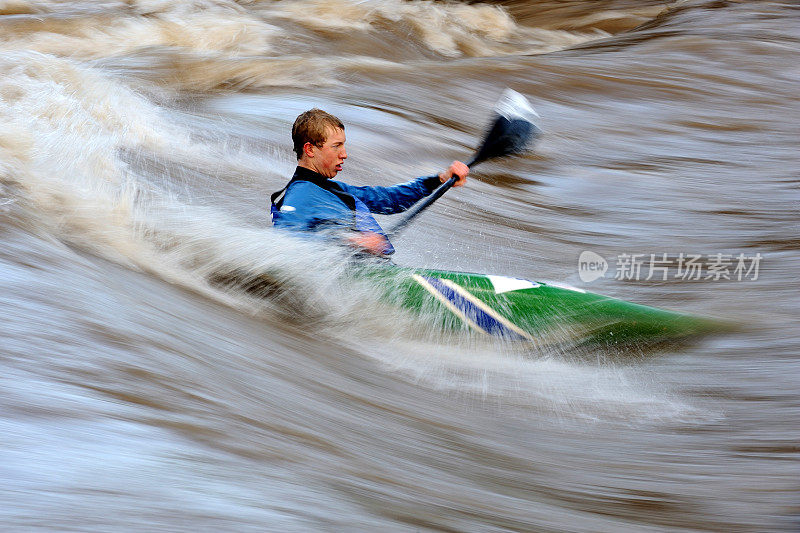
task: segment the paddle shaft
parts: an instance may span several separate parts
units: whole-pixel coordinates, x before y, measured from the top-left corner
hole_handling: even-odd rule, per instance
[[[386,237],[393,238],[415,218],[437,200],[454,185],[458,178],[457,176],[453,176],[439,187],[421,203],[415,207],[396,225]],[[470,168],[481,161],[475,158],[466,165]]]

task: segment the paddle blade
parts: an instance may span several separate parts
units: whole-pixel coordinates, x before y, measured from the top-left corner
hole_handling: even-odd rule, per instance
[[[469,166],[490,159],[523,152],[540,132],[533,122],[538,115],[523,95],[507,88],[495,108],[496,118],[486,134],[482,144]]]

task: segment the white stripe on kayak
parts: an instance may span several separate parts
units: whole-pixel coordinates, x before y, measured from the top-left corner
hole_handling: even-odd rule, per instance
[[[426,280],[421,276],[417,274],[413,274],[412,277],[416,281],[452,312],[472,328],[481,333],[488,335],[490,334],[482,328],[459,309]],[[440,281],[446,281],[440,279]]]
[[[496,294],[501,294],[501,293],[527,289],[536,288],[541,284],[527,280],[515,278],[510,278],[505,276],[487,275],[487,277],[493,286]]]
[[[530,334],[520,328],[488,306],[487,304],[472,294],[462,287],[452,281],[440,278],[441,282],[455,291],[498,322],[508,329],[528,340],[533,340]]]

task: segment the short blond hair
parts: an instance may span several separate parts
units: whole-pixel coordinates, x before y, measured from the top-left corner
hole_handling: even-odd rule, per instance
[[[328,135],[328,129],[339,129],[343,131],[345,128],[341,120],[331,114],[317,108],[313,108],[300,114],[296,119],[293,125],[292,129],[293,151],[296,153],[298,161],[302,158],[304,145],[309,142],[316,146],[321,147],[327,139]]]

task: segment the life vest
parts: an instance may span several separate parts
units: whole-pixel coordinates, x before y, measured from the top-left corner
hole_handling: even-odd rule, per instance
[[[394,254],[395,250],[384,231],[377,222],[367,206],[358,198],[343,190],[338,183],[328,180],[303,179],[306,177],[297,173],[283,189],[271,194],[271,214],[273,222],[282,207],[286,193],[293,183],[301,181],[306,181],[320,187],[333,194],[352,211],[352,220],[349,226],[353,231],[378,233],[384,237],[386,245],[382,253],[386,255]],[[316,228],[308,228],[312,231]]]

